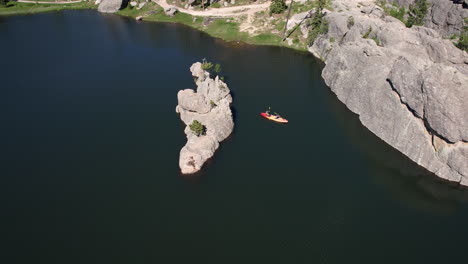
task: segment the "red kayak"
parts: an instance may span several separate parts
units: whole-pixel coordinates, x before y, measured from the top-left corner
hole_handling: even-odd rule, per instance
[[[264,112],[263,112],[259,114],[262,114],[260,115],[272,121],[280,123],[288,123],[288,120],[285,119],[278,115],[275,115]]]

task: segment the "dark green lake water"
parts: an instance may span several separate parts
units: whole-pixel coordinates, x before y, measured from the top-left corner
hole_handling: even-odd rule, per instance
[[[466,263],[468,229],[467,193],[436,181],[367,131],[327,88],[319,75],[323,66],[308,54],[277,47],[258,47],[224,42],[183,26],[170,24],[138,22],[113,15],[102,15],[93,11],[68,11],[56,13],[0,18],[0,118],[0,198],[1,263],[425,263]],[[203,58],[221,63],[234,98],[235,130],[199,174],[187,178],[179,173],[178,153],[186,141],[181,121],[175,112],[177,90],[195,87],[189,70],[190,64]],[[285,126],[263,120],[258,114],[269,105],[291,121]]]

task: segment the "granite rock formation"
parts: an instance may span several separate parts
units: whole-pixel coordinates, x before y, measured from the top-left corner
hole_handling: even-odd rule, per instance
[[[217,76],[214,79],[210,78],[210,73],[202,69],[202,64],[198,62],[192,65],[190,69],[197,85],[197,90],[187,89],[179,91],[177,95],[178,99],[178,104],[175,111],[180,114],[181,120],[187,125],[184,131],[187,137],[187,143],[181,150],[180,154],[179,165],[183,174],[191,174],[199,171],[205,162],[214,155],[214,153],[219,146],[219,143],[228,137],[233,132],[234,124],[232,114],[230,107],[232,100],[228,86]],[[196,136],[191,130],[189,126],[195,120],[201,122],[206,128],[206,135]]]
[[[416,26],[409,28],[395,18],[383,15],[381,8],[371,3],[350,10],[344,12],[328,12],[326,17],[329,22],[329,32],[318,38],[309,50],[327,63],[322,73],[326,83],[342,102],[353,112],[359,115],[360,122],[379,137],[418,164],[441,178],[468,186],[468,54],[457,48],[448,40],[444,39],[433,29]],[[348,23],[350,16],[355,20],[353,24]]]
[[[468,17],[468,2],[465,0],[427,0],[428,4],[428,12],[425,19],[424,26],[431,28],[435,30],[443,37],[449,37],[454,34],[458,34],[459,35],[463,28],[464,24],[464,19]],[[397,3],[398,5],[406,7],[415,2],[415,0],[387,0],[387,2]]]
[[[99,12],[106,13],[114,13],[118,11],[121,9],[124,3],[124,0],[103,0],[99,3],[98,10]]]

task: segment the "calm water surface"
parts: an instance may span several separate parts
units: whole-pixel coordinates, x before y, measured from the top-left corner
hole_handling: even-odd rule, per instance
[[[148,23],[90,11],[65,12],[0,18],[0,108],[0,158],[0,209],[1,252],[2,263],[436,263],[466,263],[468,211],[466,193],[437,182],[368,132],[326,87],[319,74],[323,66],[310,55],[276,47],[258,47],[224,42],[180,25]],[[203,58],[221,63],[234,97],[235,131],[200,173],[191,177],[179,175],[178,154],[185,141],[183,126],[175,112],[177,90],[195,87],[188,66]],[[259,112],[270,106],[290,120],[290,124],[282,126],[260,118]]]

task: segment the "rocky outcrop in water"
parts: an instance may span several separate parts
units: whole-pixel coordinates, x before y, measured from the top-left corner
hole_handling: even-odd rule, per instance
[[[468,0],[427,0],[428,4],[428,11],[424,22],[424,26],[431,28],[437,31],[441,36],[445,37],[449,37],[454,34],[459,34],[463,30],[464,22],[464,18],[468,18]],[[396,3],[401,6],[408,7],[416,1],[414,0],[387,0],[387,2]]]
[[[434,30],[424,27],[407,28],[398,20],[389,16],[382,18],[382,8],[369,4],[358,9],[350,9],[346,12],[329,12],[326,17],[329,22],[329,32],[316,40],[310,51],[326,62],[322,75],[326,83],[337,96],[350,110],[359,115],[360,122],[372,132],[415,162],[441,178],[468,186],[468,54],[455,47],[449,40],[445,40]]]
[[[199,171],[205,162],[214,155],[214,153],[219,146],[219,143],[228,137],[233,132],[234,124],[232,114],[230,107],[232,100],[228,86],[217,76],[214,79],[210,78],[210,73],[202,69],[202,64],[198,62],[192,65],[190,69],[197,85],[197,90],[187,89],[179,91],[177,95],[178,99],[178,104],[175,111],[180,114],[181,120],[187,125],[184,131],[187,136],[187,143],[181,150],[180,154],[179,165],[183,174],[190,174]],[[196,136],[191,130],[189,126],[195,120],[201,122],[206,128],[206,135]]]
[[[99,3],[98,10],[99,12],[108,13],[114,13],[116,12],[123,6],[124,2],[123,0],[103,0]]]

